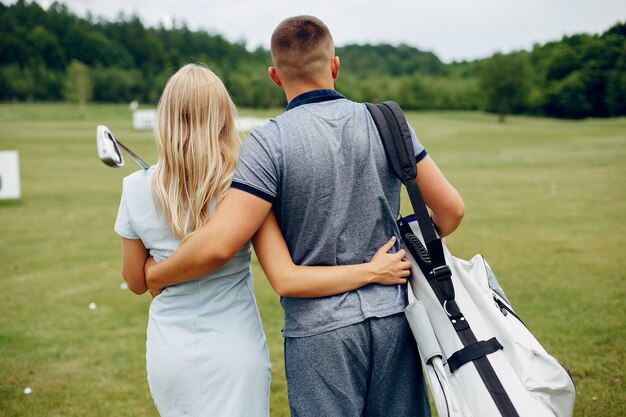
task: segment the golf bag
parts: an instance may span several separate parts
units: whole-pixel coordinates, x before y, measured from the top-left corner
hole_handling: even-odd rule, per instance
[[[415,215],[397,220],[407,255],[413,265],[409,288],[409,305],[405,312],[416,340],[426,377],[440,417],[572,417],[575,395],[575,388],[567,370],[540,345],[516,314],[485,260],[478,254],[470,262],[453,257],[436,232],[416,182],[417,171],[409,128],[400,107],[394,102],[386,102],[378,105],[366,104],[380,133],[391,168],[406,186]]]

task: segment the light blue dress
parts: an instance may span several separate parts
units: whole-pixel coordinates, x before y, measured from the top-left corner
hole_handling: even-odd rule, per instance
[[[177,416],[262,417],[269,415],[269,393],[271,368],[266,341],[255,300],[250,263],[250,245],[246,244],[230,262],[212,274],[200,279],[165,288],[151,303],[147,333],[146,354],[148,380],[152,396],[161,417]],[[125,178],[118,216],[114,230],[127,239],[141,239],[151,256],[158,262],[170,256],[179,244],[155,206],[151,190],[151,181],[154,171],[154,166],[147,171],[138,171]]]

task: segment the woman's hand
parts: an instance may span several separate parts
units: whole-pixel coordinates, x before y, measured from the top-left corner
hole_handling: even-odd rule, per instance
[[[396,242],[396,237],[394,236],[384,245],[377,251],[371,260],[367,265],[375,274],[371,282],[386,285],[390,285],[405,284],[410,274],[411,263],[403,256],[407,253],[402,249],[395,253],[387,253],[392,249]]]

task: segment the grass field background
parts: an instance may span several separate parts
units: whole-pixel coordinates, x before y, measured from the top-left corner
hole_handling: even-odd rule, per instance
[[[94,127],[102,122],[150,164],[156,161],[151,133],[131,130],[131,114],[126,106],[89,106],[85,119],[79,118],[76,107],[62,104],[0,104],[0,149],[20,151],[22,199],[0,202],[0,416],[156,416],[145,377],[145,331],[150,298],[121,289],[119,238],[112,229],[119,201],[122,178],[137,168],[129,159],[123,169],[110,169],[97,160]],[[545,348],[570,369],[578,389],[575,416],[623,416],[626,409],[625,369],[626,353],[626,119],[567,121],[511,116],[505,124],[498,123],[495,116],[468,112],[408,113],[409,120],[430,154],[458,189],[466,202],[466,215],[462,226],[447,241],[456,256],[467,258],[480,251],[490,263],[517,311]],[[273,370],[271,416],[289,416],[282,360],[282,311],[256,260],[254,266],[257,297],[272,357]],[[273,116],[275,112],[241,111],[242,115]],[[406,215],[410,210],[405,198],[403,205]],[[98,307],[93,311],[87,307],[92,301]]]

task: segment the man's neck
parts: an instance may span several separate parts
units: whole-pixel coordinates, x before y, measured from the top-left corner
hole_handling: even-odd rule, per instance
[[[288,103],[289,103],[296,97],[307,92],[316,90],[325,89],[334,89],[334,81],[329,83],[305,83],[289,85],[283,85],[284,92]]]

